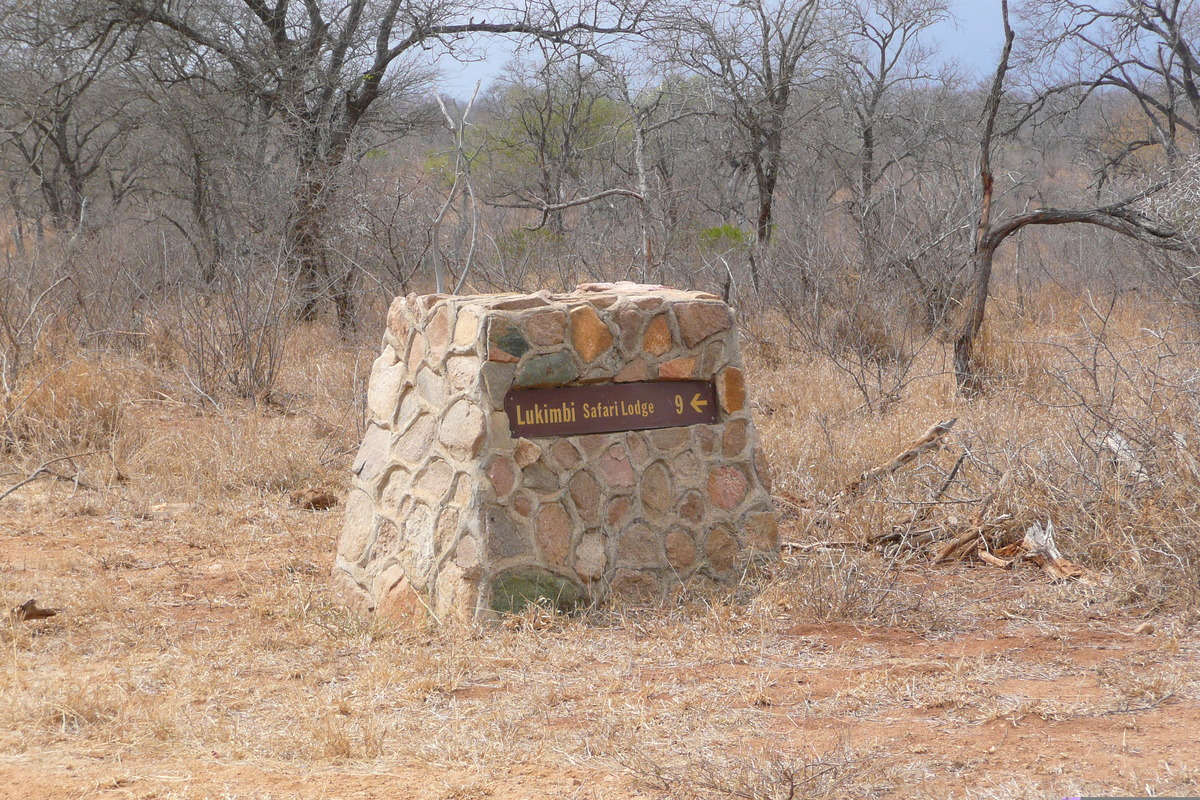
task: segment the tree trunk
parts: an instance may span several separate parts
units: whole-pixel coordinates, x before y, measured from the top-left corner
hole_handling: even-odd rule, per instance
[[[295,194],[296,207],[286,233],[289,257],[292,263],[290,272],[293,278],[296,296],[296,318],[305,321],[315,319],[320,302],[328,293],[330,273],[328,253],[323,233],[324,195],[324,182],[307,170]]]
[[[960,392],[967,395],[979,393],[981,386],[981,382],[972,362],[976,340],[982,328],[994,258],[995,248],[988,246],[980,249],[973,257],[974,267],[974,275],[968,307],[957,337],[954,342],[954,366],[956,383]]]

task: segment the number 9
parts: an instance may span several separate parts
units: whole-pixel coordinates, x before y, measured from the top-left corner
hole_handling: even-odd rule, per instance
[[[684,409],[682,396],[677,394],[675,397],[675,406],[677,414],[683,414]]]

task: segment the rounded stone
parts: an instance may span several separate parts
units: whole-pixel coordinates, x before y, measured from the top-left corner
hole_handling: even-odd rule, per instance
[[[435,530],[435,517],[432,508],[417,503],[402,521],[404,539],[401,556],[406,568],[406,573],[411,583],[419,589],[426,589],[434,566]]]
[[[344,510],[343,529],[338,548],[338,555],[351,563],[358,563],[364,555],[369,541],[374,534],[376,525],[375,520],[374,504],[370,495],[358,488],[351,488],[348,494]]]
[[[665,380],[686,380],[690,379],[694,376],[696,359],[692,357],[680,357],[666,362],[660,365],[658,370],[659,378]]]
[[[677,449],[686,443],[689,437],[687,428],[680,428],[667,428],[655,430],[650,433],[651,441],[654,447],[664,452],[671,452]]]
[[[575,550],[574,568],[577,574],[586,581],[592,581],[600,579],[603,575],[607,560],[604,550],[602,535],[593,532],[584,534]]]
[[[665,550],[668,563],[676,570],[685,571],[689,569],[695,564],[697,552],[695,545],[691,537],[683,529],[673,528],[668,534],[665,540]]]
[[[584,363],[590,363],[613,346],[613,337],[608,327],[590,304],[571,309],[572,341],[576,352]]]
[[[638,348],[639,336],[644,317],[642,313],[634,308],[626,306],[615,313],[615,319],[620,335],[620,348],[627,353],[632,353]]]
[[[561,311],[552,311],[537,312],[524,319],[522,324],[525,335],[530,342],[539,346],[547,346],[561,344],[565,341],[566,315]]]
[[[586,435],[578,438],[578,443],[581,447],[586,458],[593,459],[610,443],[611,439],[609,435],[603,434],[594,434],[592,435]]]
[[[658,538],[649,527],[641,523],[635,523],[622,533],[617,543],[617,565],[621,567],[650,568],[661,566],[660,548]]]
[[[426,367],[420,370],[416,376],[415,383],[419,394],[433,409],[440,409],[445,406],[447,397],[447,389],[445,381],[430,368]]]
[[[644,466],[651,460],[650,451],[644,436],[634,432],[630,432],[627,436],[626,440],[629,454],[631,461],[635,467],[640,468]]]
[[[746,398],[743,374],[741,370],[735,367],[727,367],[718,374],[716,381],[719,401],[722,408],[726,413],[735,413],[741,411],[744,407]]]
[[[437,553],[444,553],[455,544],[455,540],[458,530],[459,515],[458,511],[452,508],[445,508],[439,513],[435,528],[435,544]]]
[[[544,461],[540,460],[522,471],[522,485],[526,488],[544,495],[557,493],[560,488],[560,474],[556,471],[549,469]]]
[[[695,346],[709,336],[731,328],[732,320],[729,308],[724,303],[718,302],[691,301],[677,304],[674,309],[680,332],[685,344],[690,347]]]
[[[492,484],[494,492],[498,498],[502,498],[509,494],[515,484],[515,467],[509,459],[502,457],[498,457],[492,463],[488,471],[488,476]]]
[[[432,361],[440,362],[449,348],[451,336],[451,307],[447,304],[442,304],[431,316],[424,329],[425,336],[428,342],[429,354]]]
[[[528,359],[519,370],[515,381],[516,385],[526,388],[566,385],[579,377],[579,368],[571,354],[565,350],[560,352]]]
[[[440,623],[465,623],[471,621],[475,614],[475,604],[477,597],[477,589],[471,585],[471,578],[453,562],[447,562],[441,569],[436,579],[433,603],[435,613]]]
[[[705,504],[702,496],[699,492],[693,491],[687,494],[680,506],[679,511],[679,517],[698,526],[703,521],[705,510]]]
[[[488,328],[489,360],[514,363],[520,359],[529,349],[529,344],[522,332],[509,320],[502,318],[493,318],[490,322]]]
[[[466,310],[459,314],[456,324],[453,340],[455,347],[466,347],[474,344],[478,335],[479,325],[479,317],[474,311]]]
[[[722,454],[727,458],[733,458],[739,455],[744,449],[748,441],[749,423],[744,419],[727,421],[721,442]]]
[[[527,555],[530,551],[530,546],[526,536],[501,508],[491,507],[486,512],[484,516],[486,547],[489,559],[495,561],[515,558]]]
[[[744,473],[736,467],[721,467],[711,471],[708,482],[708,493],[710,501],[713,505],[726,510],[730,510],[737,507],[745,497],[748,484]]]
[[[370,551],[365,560],[365,565],[369,573],[375,570],[374,566],[387,559],[398,555],[402,548],[402,535],[399,527],[391,519],[380,519],[374,541],[371,545]]]
[[[354,460],[352,470],[364,483],[371,485],[383,471],[389,462],[389,445],[391,441],[391,434],[385,429],[377,425],[373,424],[369,426]]]
[[[660,518],[670,510],[673,501],[669,471],[662,463],[655,463],[645,470],[642,475],[641,486],[641,496],[643,509],[653,519]]]
[[[452,391],[457,392],[465,391],[474,386],[480,374],[480,364],[474,356],[454,356],[447,360],[447,379]]]
[[[599,521],[600,512],[601,488],[599,484],[591,474],[585,471],[579,471],[571,479],[568,485],[570,495],[579,516],[586,522],[595,523]]]
[[[478,540],[471,536],[464,536],[459,541],[455,549],[455,562],[467,578],[476,579],[481,576],[481,549]]]
[[[598,469],[609,487],[624,488],[632,487],[635,482],[635,474],[625,449],[620,445],[614,445],[607,450],[599,462]]]
[[[461,399],[452,405],[441,422],[438,435],[439,440],[452,456],[464,461],[472,459],[478,455],[485,437],[486,430],[484,414],[476,405],[465,399]]]
[[[573,525],[570,515],[560,504],[545,505],[536,516],[536,535],[538,546],[544,559],[550,563],[558,565],[565,565],[570,546]]]
[[[407,316],[407,305],[404,298],[396,297],[391,304],[387,316],[387,328],[390,334],[402,345],[406,343],[409,332],[409,326]]]
[[[569,470],[577,466],[580,462],[580,455],[574,446],[566,439],[560,437],[551,448],[551,456],[555,464],[559,467],[565,470]]]
[[[614,376],[613,381],[617,383],[640,382],[650,380],[653,376],[650,365],[642,359],[638,358],[628,363]]]
[[[390,423],[395,414],[406,372],[406,365],[397,361],[394,349],[389,344],[374,362],[368,384],[367,407],[373,418],[382,423]]]
[[[652,355],[661,356],[672,348],[672,339],[666,314],[659,314],[653,318],[647,327],[643,336],[643,349]]]
[[[652,574],[638,570],[626,569],[618,569],[610,587],[610,594],[616,600],[626,602],[650,602],[662,596],[662,588],[657,578]]]
[[[619,528],[628,518],[632,505],[630,500],[626,497],[617,497],[610,501],[606,507],[604,520],[605,524],[609,530],[614,530]]]
[[[704,478],[704,463],[692,453],[685,451],[672,460],[672,472],[677,485],[693,486],[698,487]]]
[[[529,519],[532,515],[535,505],[529,496],[524,493],[520,493],[512,499],[512,509],[514,513],[525,519]]]
[[[739,548],[736,538],[725,528],[720,525],[709,530],[705,545],[705,554],[712,569],[719,573],[727,572],[736,564]]]
[[[419,498],[433,504],[440,504],[452,488],[454,475],[454,469],[441,458],[434,458],[414,481],[414,494]]]

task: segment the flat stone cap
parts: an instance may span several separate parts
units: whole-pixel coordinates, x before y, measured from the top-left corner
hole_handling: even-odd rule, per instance
[[[571,301],[584,301],[602,308],[611,305],[623,297],[633,301],[655,299],[673,302],[700,300],[705,301],[720,301],[721,297],[705,292],[685,291],[662,285],[642,284],[629,281],[620,281],[609,283],[581,283],[570,293],[553,293],[543,290],[532,293],[504,293],[465,295],[433,294],[416,296],[409,294],[410,302],[415,302],[428,309],[442,301],[451,301],[457,304],[504,311],[524,310]]]

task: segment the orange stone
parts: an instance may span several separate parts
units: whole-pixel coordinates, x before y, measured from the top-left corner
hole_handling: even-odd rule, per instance
[[[619,383],[638,382],[650,380],[652,376],[649,365],[643,359],[635,359],[629,363],[614,376],[613,381]]]
[[[720,302],[693,301],[679,304],[675,307],[676,318],[685,344],[691,348],[709,336],[728,329],[732,326],[732,320],[728,306]]]
[[[608,327],[591,306],[580,306],[570,311],[572,326],[572,339],[576,353],[584,363],[590,363],[613,346],[613,337]]]
[[[515,482],[515,470],[511,461],[506,458],[497,458],[492,464],[489,470],[489,476],[497,497],[505,497],[512,489]]]
[[[705,545],[705,552],[710,565],[717,572],[726,572],[736,564],[738,549],[738,545],[736,540],[728,530],[718,526],[710,530]]]
[[[450,318],[450,307],[442,304],[433,314],[425,328],[425,334],[429,344],[429,352],[435,362],[439,362],[445,354],[450,342],[451,335]]]
[[[678,570],[688,570],[695,562],[697,551],[694,543],[689,535],[681,529],[675,528],[670,531],[665,540],[665,547],[667,559],[671,566]]]
[[[657,356],[661,356],[672,348],[672,339],[665,314],[660,314],[653,319],[647,327],[643,337],[643,349],[647,352]]]
[[[719,400],[723,410],[727,413],[735,413],[743,409],[745,402],[745,390],[743,374],[741,370],[735,367],[726,367],[718,376],[716,380]]]
[[[663,363],[659,367],[659,378],[666,380],[685,380],[693,377],[696,359],[692,357],[680,357]]]
[[[660,566],[661,562],[657,536],[645,524],[637,523],[626,530],[620,537],[617,547],[617,566],[639,568],[650,568]]]

